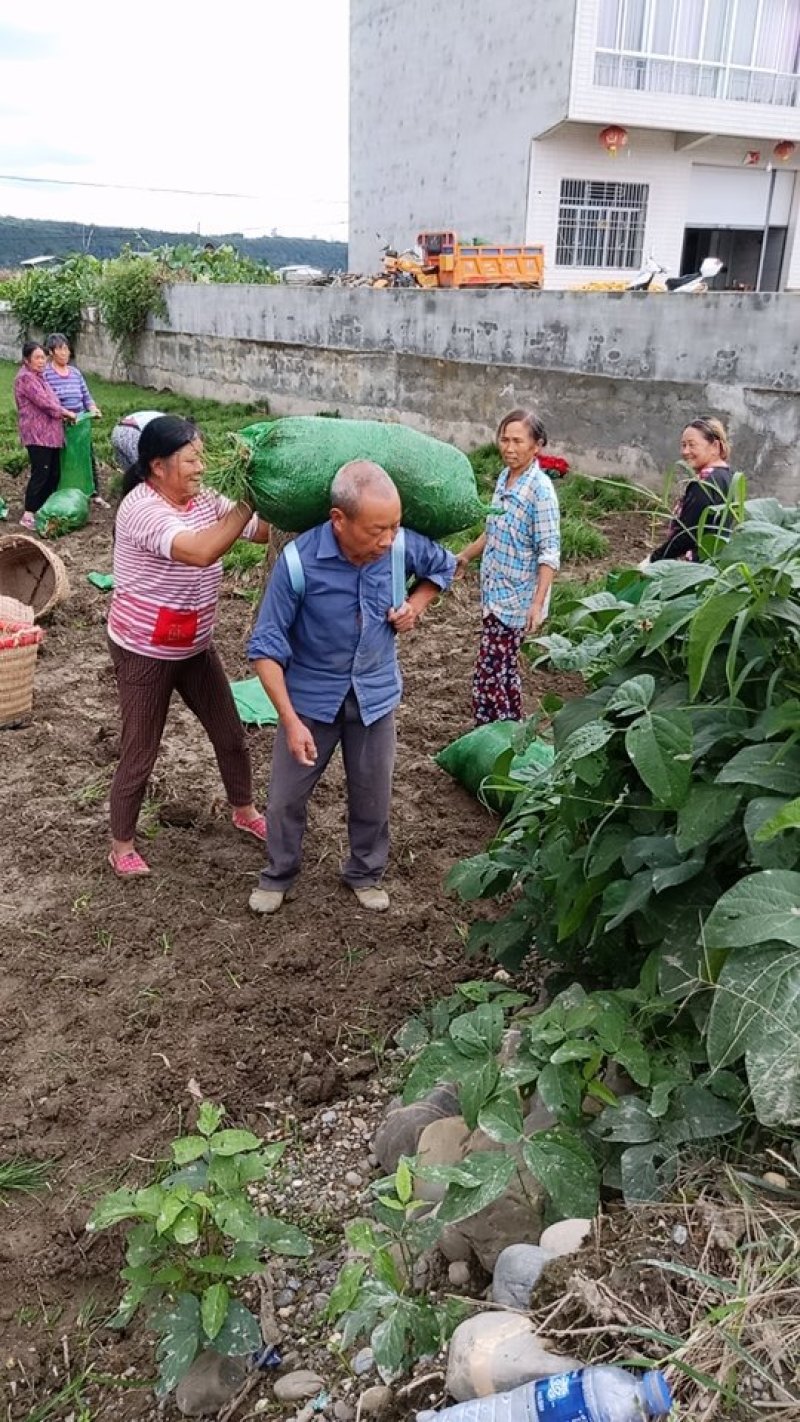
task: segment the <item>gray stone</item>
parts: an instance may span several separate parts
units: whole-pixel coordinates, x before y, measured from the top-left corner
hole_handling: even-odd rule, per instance
[[[390,1408],[393,1398],[392,1388],[386,1386],[377,1385],[365,1390],[360,1399],[361,1414],[369,1416],[380,1416]]]
[[[471,1275],[469,1264],[464,1261],[457,1260],[450,1264],[448,1270],[448,1277],[449,1281],[454,1287],[461,1288],[465,1287],[469,1284]]]
[[[531,1294],[547,1263],[555,1257],[553,1253],[537,1245],[525,1244],[514,1244],[504,1249],[499,1255],[495,1265],[492,1288],[492,1299],[495,1304],[526,1310],[529,1306]]]
[[[312,1420],[316,1415],[314,1407],[308,1405],[296,1414],[295,1418],[295,1422],[312,1422]]]
[[[345,1177],[345,1183],[354,1188],[359,1189],[363,1186],[363,1181],[361,1176],[357,1171],[351,1170],[346,1172]]]
[[[292,1289],[286,1288],[279,1292],[275,1299],[275,1305],[279,1308],[284,1308],[292,1306],[295,1302],[295,1293]]]
[[[456,1092],[449,1085],[436,1088],[420,1101],[391,1109],[376,1133],[373,1144],[373,1151],[379,1163],[388,1174],[395,1170],[401,1155],[413,1156],[416,1152],[418,1140],[425,1126],[432,1121],[459,1113],[459,1105]]]
[[[568,1357],[546,1352],[536,1334],[529,1319],[513,1313],[485,1312],[465,1321],[456,1328],[449,1349],[446,1379],[447,1393],[460,1402],[507,1391],[535,1379],[580,1368],[580,1362]]]
[[[427,1166],[446,1166],[459,1164],[464,1155],[469,1137],[471,1133],[462,1116],[456,1115],[431,1121],[421,1132],[416,1146],[417,1164]],[[421,1179],[415,1175],[414,1188],[415,1197],[436,1204],[443,1199],[447,1188],[446,1184]]]
[[[339,1400],[334,1404],[333,1413],[336,1422],[354,1422],[356,1414],[356,1410],[351,1404],[344,1400]]]
[[[546,1193],[523,1164],[521,1146],[502,1146],[478,1130],[470,1136],[466,1152],[500,1150],[513,1154],[521,1167],[521,1171],[515,1171],[505,1191],[478,1213],[459,1222],[457,1226],[488,1273],[493,1271],[498,1256],[504,1248],[514,1243],[537,1243],[542,1229]]]
[[[577,1252],[592,1231],[593,1221],[589,1219],[579,1219],[563,1220],[549,1226],[542,1232],[539,1243],[545,1249],[555,1256],[563,1256]]]
[[[282,1401],[302,1401],[315,1397],[325,1386],[324,1379],[314,1372],[307,1369],[299,1369],[277,1379],[274,1385],[274,1396]]]
[[[449,1262],[454,1263],[459,1261],[468,1262],[473,1258],[472,1246],[460,1230],[459,1226],[447,1224],[443,1228],[437,1240],[437,1248]]]
[[[177,1386],[175,1400],[179,1411],[186,1416],[214,1415],[234,1397],[241,1387],[248,1371],[248,1359],[222,1356],[211,1348],[199,1353]]]
[[[364,1376],[373,1370],[375,1363],[374,1356],[371,1348],[365,1346],[353,1357],[352,1366],[353,1370],[356,1376]]]

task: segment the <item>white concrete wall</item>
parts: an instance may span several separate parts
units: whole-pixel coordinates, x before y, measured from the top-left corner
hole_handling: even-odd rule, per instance
[[[756,139],[776,141],[783,139],[800,140],[800,109],[764,103],[748,103],[650,91],[635,91],[594,85],[595,51],[600,0],[578,0],[569,118],[598,122],[601,126],[612,123],[659,129],[741,136],[754,139],[744,147],[759,147]]]
[[[630,269],[555,267],[556,241],[561,179],[569,178],[642,183],[650,185],[643,253],[652,253],[671,275],[678,274],[686,225],[698,225],[690,220],[690,187],[695,166],[718,166],[741,172],[741,144],[733,138],[715,139],[695,149],[674,150],[674,134],[643,129],[629,130],[629,144],[613,159],[600,145],[596,127],[567,123],[552,134],[533,142],[526,240],[545,243],[545,287],[561,290],[597,280],[629,280],[633,274]],[[790,233],[790,252],[784,266],[784,282],[789,289],[800,287],[800,242],[795,231]],[[752,210],[745,225],[758,228],[764,219],[763,184],[754,183]],[[795,191],[800,191],[799,162],[795,160],[781,167],[782,188],[794,182]],[[784,218],[785,205],[775,215]]]
[[[467,240],[479,235],[492,242],[519,242],[526,220],[530,140],[566,117],[571,70],[574,0],[445,0],[351,0],[350,269],[371,272],[379,268],[382,245],[411,246],[419,230],[450,228]]]

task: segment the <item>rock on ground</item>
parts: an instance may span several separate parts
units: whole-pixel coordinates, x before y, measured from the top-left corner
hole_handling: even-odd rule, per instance
[[[561,1221],[549,1226],[543,1231],[539,1242],[541,1247],[548,1250],[555,1256],[563,1256],[577,1252],[592,1231],[593,1221],[589,1219],[580,1219],[576,1218]]]
[[[514,1244],[504,1249],[498,1257],[495,1265],[492,1288],[492,1299],[495,1304],[527,1310],[529,1306],[531,1294],[547,1263],[557,1256],[538,1245]]]
[[[373,1151],[383,1169],[388,1173],[394,1172],[402,1155],[413,1156],[416,1152],[418,1140],[425,1126],[437,1119],[456,1115],[459,1111],[458,1097],[454,1089],[448,1086],[438,1086],[419,1101],[406,1106],[399,1105],[390,1110],[376,1133],[373,1144]]]
[[[506,1391],[530,1381],[581,1367],[580,1362],[569,1357],[547,1352],[538,1338],[529,1319],[509,1313],[486,1312],[465,1321],[456,1328],[451,1341],[447,1365],[446,1388],[449,1395],[461,1402]]]
[[[417,1164],[425,1166],[446,1166],[458,1164],[463,1159],[471,1132],[462,1116],[457,1115],[432,1121],[424,1127],[419,1137],[416,1148]],[[415,1197],[433,1203],[438,1203],[443,1199],[447,1188],[446,1184],[421,1179],[415,1175],[414,1188]]]
[[[367,1389],[361,1396],[360,1403],[362,1415],[379,1416],[386,1412],[391,1405],[393,1398],[391,1387],[377,1385]]]
[[[302,1401],[316,1396],[325,1386],[324,1379],[309,1369],[300,1369],[278,1378],[274,1385],[274,1396],[282,1401]]]
[[[214,1415],[233,1398],[241,1387],[248,1370],[248,1361],[243,1358],[222,1356],[211,1348],[199,1353],[177,1386],[175,1400],[179,1411],[186,1416]]]

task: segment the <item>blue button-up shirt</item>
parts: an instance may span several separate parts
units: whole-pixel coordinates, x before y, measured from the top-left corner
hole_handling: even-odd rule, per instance
[[[364,724],[368,726],[398,706],[403,687],[397,658],[396,635],[387,619],[392,605],[392,572],[390,551],[369,565],[357,566],[344,557],[329,521],[299,536],[296,543],[305,574],[305,593],[301,599],[293,590],[285,556],[280,557],[271,576],[248,648],[249,660],[272,659],[284,667],[287,689],[296,713],[329,724],[334,721],[348,692],[353,688]],[[455,556],[431,540],[408,529],[405,533],[406,577],[415,576],[444,589],[452,582],[456,564]]]
[[[499,477],[492,500],[492,510],[486,520],[486,541],[481,570],[481,594],[484,611],[492,612],[507,628],[523,629],[535,593],[539,564],[546,564],[557,572],[560,562],[560,533],[559,506],[552,480],[535,461],[512,485],[508,484],[508,470],[504,469]]]

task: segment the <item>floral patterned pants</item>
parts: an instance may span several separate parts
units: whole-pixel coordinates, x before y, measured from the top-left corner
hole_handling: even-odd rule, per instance
[[[477,726],[501,720],[519,720],[523,719],[519,654],[524,634],[523,629],[509,628],[491,613],[484,616],[479,650],[473,680],[473,716]]]

